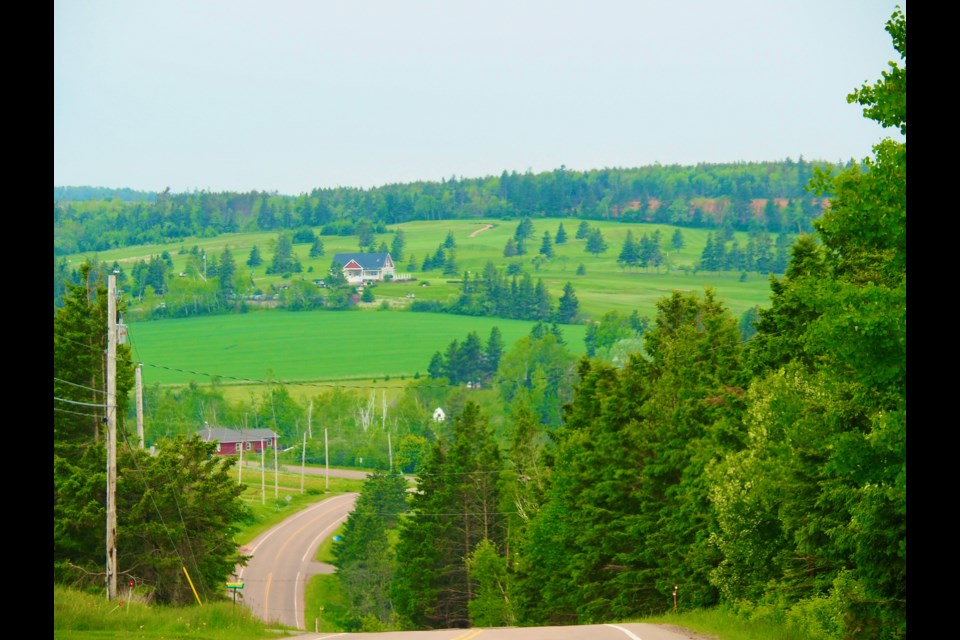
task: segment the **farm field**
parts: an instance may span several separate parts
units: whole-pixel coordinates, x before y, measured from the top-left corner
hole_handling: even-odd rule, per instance
[[[143,385],[209,384],[215,379],[223,385],[257,385],[269,382],[298,383],[319,383],[349,380],[390,382],[397,386],[419,374],[425,377],[431,357],[437,351],[443,352],[453,340],[461,341],[474,330],[485,345],[492,327],[499,326],[506,350],[530,331],[534,322],[494,318],[457,316],[444,314],[373,310],[290,312],[282,309],[238,314],[130,323],[127,333],[135,361],[143,363]],[[584,353],[585,325],[562,325],[561,330],[568,347],[574,353]]]

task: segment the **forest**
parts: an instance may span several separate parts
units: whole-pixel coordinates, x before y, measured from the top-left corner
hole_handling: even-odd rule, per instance
[[[750,218],[737,203],[776,197],[798,202],[796,222],[810,226],[793,244],[784,274],[770,277],[771,303],[759,309],[748,340],[715,292],[672,292],[661,299],[650,321],[612,314],[591,333],[589,355],[579,359],[564,353],[562,332],[542,324],[514,346],[502,345],[496,336],[469,335],[425,363],[430,377],[410,382],[390,412],[403,432],[396,461],[384,457],[373,406],[358,415],[348,391],[333,388],[310,402],[343,436],[364,433],[379,472],[368,479],[346,527],[348,543],[336,549],[336,573],[351,606],[330,612],[346,630],[595,623],[684,609],[727,607],[748,619],[776,620],[829,640],[906,638],[906,16],[898,8],[885,26],[901,59],[847,96],[871,120],[898,131],[905,140],[880,139],[871,156],[842,167],[794,163],[542,174],[356,190],[317,191],[292,198],[270,194],[156,194],[156,200],[58,200],[55,247],[72,252],[82,243],[116,243],[256,225],[343,224],[361,217],[388,225],[411,216],[474,215],[498,205],[503,216],[531,216],[564,209],[585,217],[658,216],[656,202],[692,225],[701,198],[721,198],[728,204],[699,216],[748,226]],[[157,458],[126,448],[119,461],[120,501],[128,507],[120,523],[121,561],[168,603],[190,601],[175,558],[188,554],[211,584],[221,582],[240,557],[228,540],[232,521],[242,517],[232,482],[202,443],[177,436],[160,444]],[[54,581],[98,587],[102,579],[104,453],[102,423],[79,410],[54,411]],[[106,287],[89,264],[69,283],[54,319],[55,397],[87,403],[104,380]],[[285,412],[298,421],[306,408],[278,386],[262,402],[230,406],[212,389],[190,386],[175,393],[156,389],[149,403],[174,415],[184,406],[240,417],[255,412],[264,424],[276,424]],[[193,526],[169,541],[145,503],[144,473],[158,483],[162,509],[185,512]],[[117,397],[121,431],[131,432],[134,364],[128,347],[117,356]],[[418,490],[407,499],[396,470],[416,472]],[[615,353],[619,341],[642,342],[642,348]],[[817,215],[803,216],[804,207],[830,200]],[[429,412],[442,403],[449,417],[438,423]],[[194,499],[175,506],[169,496],[178,491]],[[493,387],[479,392],[467,383],[478,378]]]
[[[821,214],[827,198],[813,196],[804,189],[818,169],[850,168],[824,162],[809,162],[802,159],[779,162],[653,166],[630,169],[607,169],[577,172],[562,167],[551,172],[518,174],[503,172],[499,177],[451,178],[447,181],[388,185],[371,189],[331,188],[293,196],[259,192],[140,193],[138,198],[128,190],[55,187],[54,208],[54,256],[102,251],[117,247],[178,241],[189,236],[212,237],[225,233],[284,230],[320,227],[322,235],[355,235],[363,224],[381,232],[387,225],[416,220],[479,218],[513,219],[550,217],[651,222],[699,228],[762,229],[774,235],[784,232],[811,232],[811,220]]]

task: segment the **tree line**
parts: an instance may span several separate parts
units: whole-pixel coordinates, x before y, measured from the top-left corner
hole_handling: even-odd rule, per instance
[[[801,158],[776,162],[648,166],[639,168],[574,171],[564,167],[548,172],[519,174],[505,171],[498,177],[456,178],[435,182],[418,182],[363,189],[341,187],[315,190],[295,196],[263,192],[205,192],[144,194],[139,200],[131,190],[117,190],[110,196],[97,187],[54,188],[54,256],[96,252],[125,246],[177,242],[189,237],[213,237],[226,233],[300,230],[321,227],[323,234],[342,235],[361,234],[364,228],[382,234],[387,225],[416,220],[487,218],[512,219],[553,217],[657,223],[700,228],[719,228],[726,225],[738,231],[810,232],[810,222],[822,212],[826,198],[814,197],[803,189],[818,168],[840,169],[835,163],[808,162]]]

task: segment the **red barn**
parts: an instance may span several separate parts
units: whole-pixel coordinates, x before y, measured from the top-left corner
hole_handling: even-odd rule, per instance
[[[239,430],[219,427],[206,427],[197,432],[203,441],[208,442],[217,441],[217,455],[233,455],[242,452],[259,453],[266,449],[274,448],[278,446],[279,435],[269,429],[260,428]]]

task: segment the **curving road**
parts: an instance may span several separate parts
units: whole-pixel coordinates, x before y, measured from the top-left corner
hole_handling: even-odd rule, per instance
[[[305,629],[304,596],[306,583],[310,576],[320,573],[333,573],[333,567],[313,560],[319,544],[342,524],[352,510],[358,494],[350,493],[326,499],[292,516],[257,538],[241,550],[243,554],[252,556],[247,566],[238,570],[235,580],[244,583],[243,589],[239,591],[237,601],[249,607],[255,615],[269,622],[276,621],[296,629]]]

